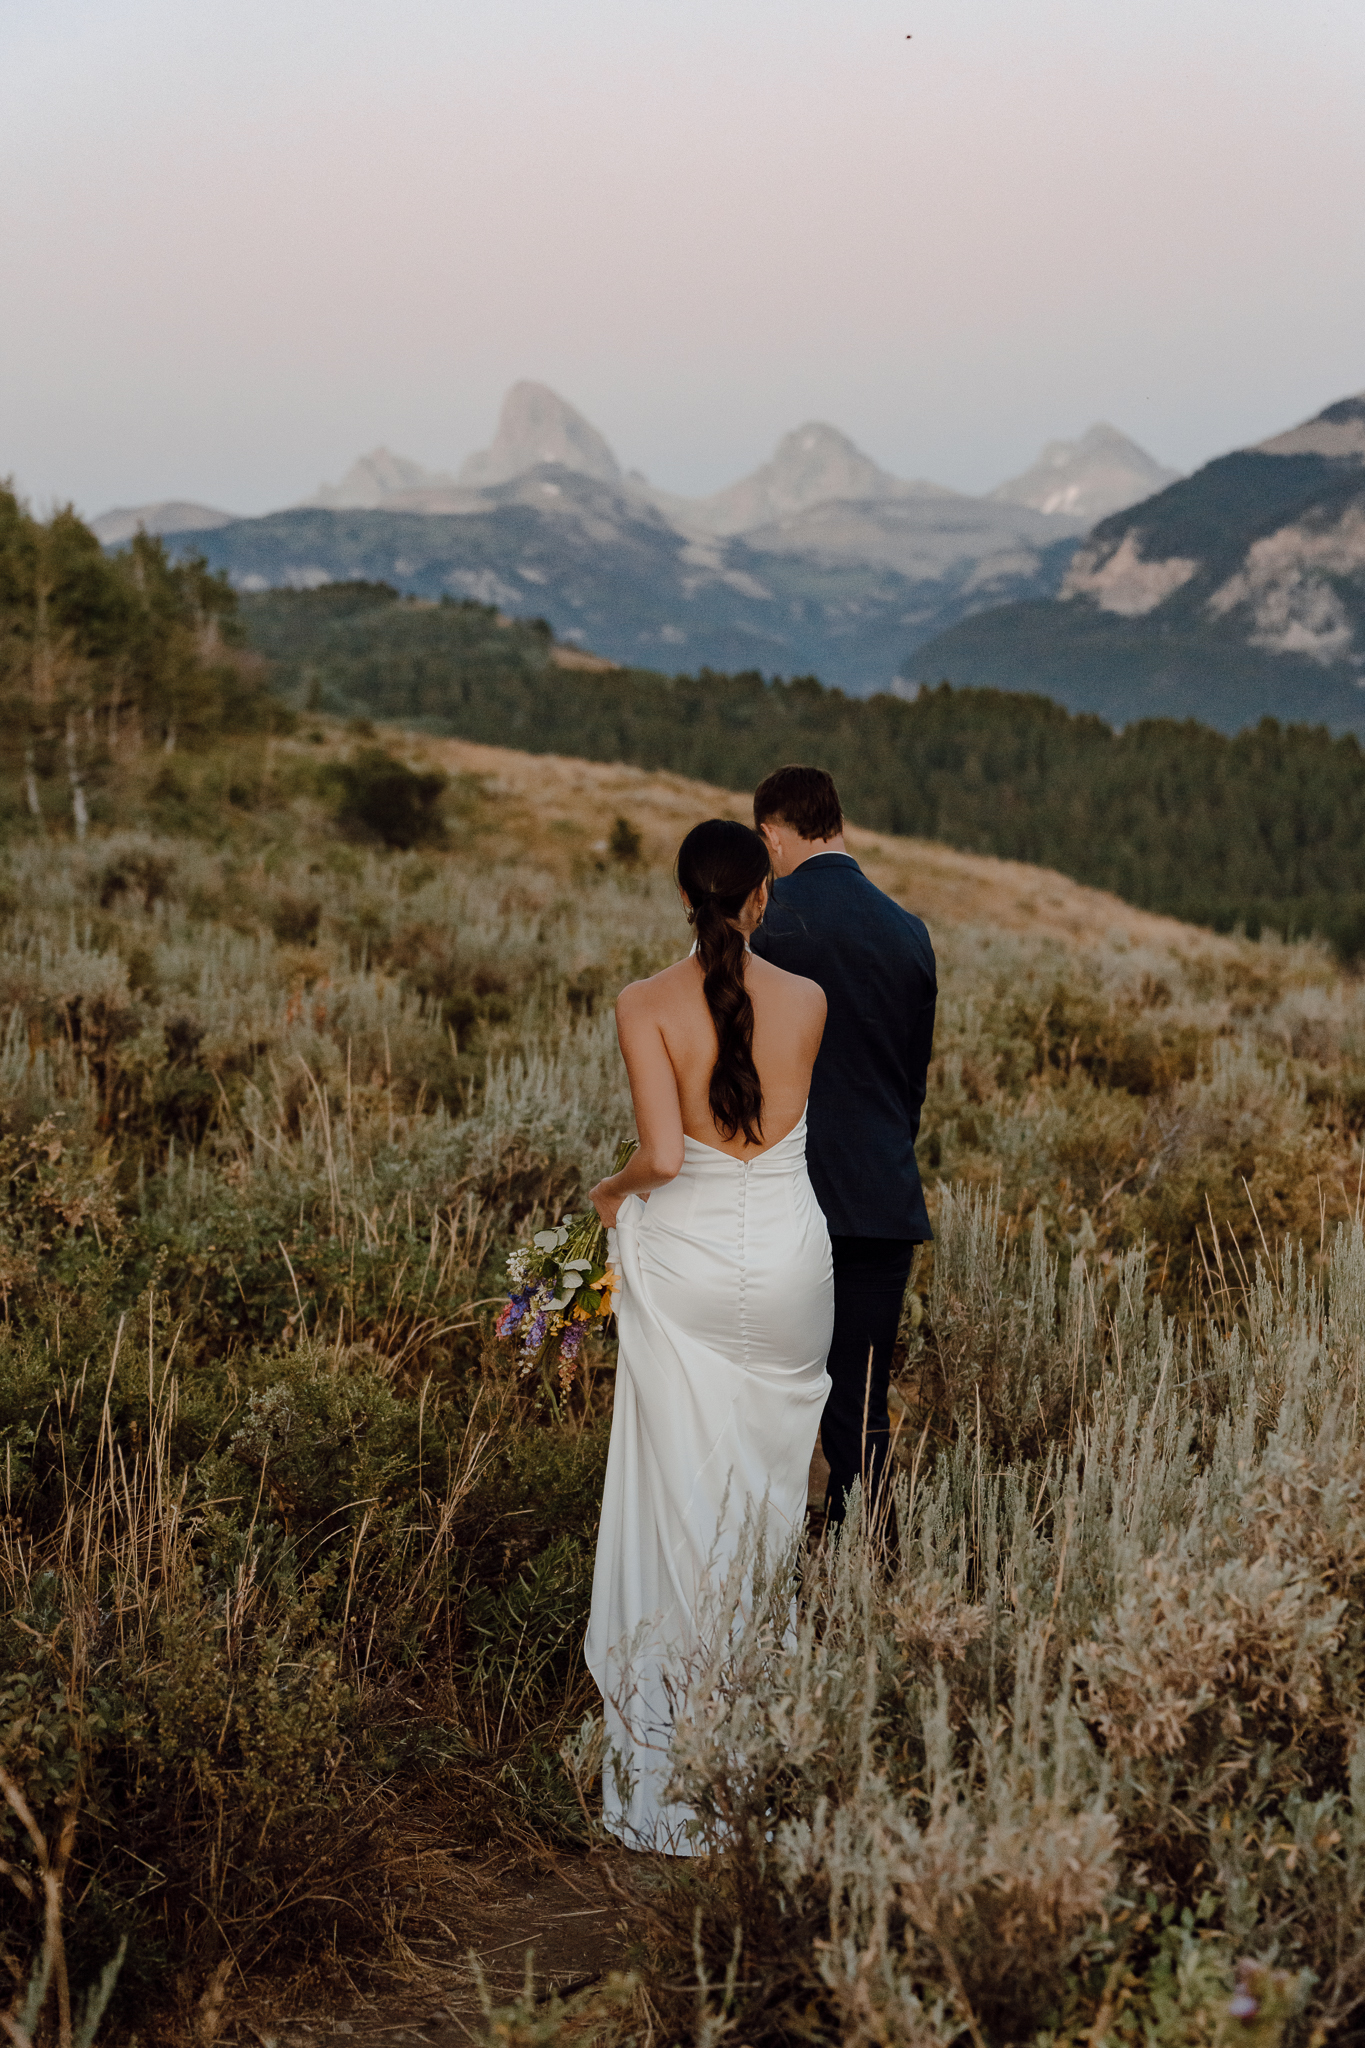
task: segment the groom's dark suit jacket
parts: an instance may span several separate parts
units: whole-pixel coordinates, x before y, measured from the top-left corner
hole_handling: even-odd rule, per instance
[[[750,942],[755,954],[818,983],[827,997],[828,1019],[812,1079],[808,1115],[807,1159],[811,1182],[832,1236],[928,1240],[932,1237],[914,1152],[932,1046],[937,991],[935,959],[926,926],[870,883],[850,855],[817,854],[774,883],[767,915]]]

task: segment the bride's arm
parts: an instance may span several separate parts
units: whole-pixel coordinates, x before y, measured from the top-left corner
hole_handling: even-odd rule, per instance
[[[677,1083],[666,1049],[652,993],[646,984],[635,984],[622,991],[616,1006],[617,1032],[629,1080],[640,1146],[623,1170],[602,1180],[589,1193],[602,1223],[614,1228],[621,1201],[630,1193],[645,1195],[671,1181],[680,1171],[684,1155],[684,1137]]]

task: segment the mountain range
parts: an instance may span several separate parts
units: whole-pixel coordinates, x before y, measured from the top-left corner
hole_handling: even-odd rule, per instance
[[[1364,393],[1338,402],[1296,427],[1221,458],[1097,524],[1070,561],[1056,593],[1011,601],[962,619],[918,647],[902,671],[909,680],[1038,692],[1121,725],[1142,717],[1194,718],[1234,732],[1266,716],[1365,734],[1365,397]]]
[[[598,429],[546,386],[522,382],[507,394],[492,442],[449,475],[378,448],[306,504],[248,521],[182,503],[109,514],[96,528],[114,546],[142,519],[224,569],[244,591],[366,578],[418,596],[473,598],[515,616],[544,616],[562,642],[577,642],[624,666],[816,675],[857,695],[889,688],[903,695],[936,681],[1041,694],[1119,726],[1147,716],[1193,718],[1235,732],[1265,716],[1365,734],[1365,394],[1339,401],[1299,425],[1177,477],[1108,425],[1045,448],[1033,468],[981,498],[889,474],[830,424],[797,427],[753,474],[705,498],[682,498],[624,470]]]
[[[624,665],[816,673],[856,694],[907,686],[895,679],[907,653],[980,607],[1055,594],[1094,510],[1130,504],[1170,475],[1113,428],[1095,427],[1078,442],[1050,444],[1033,471],[983,498],[893,476],[830,424],[809,423],[784,436],[770,459],[751,475],[708,497],[686,499],[621,468],[607,441],[583,415],[544,385],[522,381],[507,393],[493,440],[450,475],[380,447],[356,461],[339,483],[320,486],[309,502],[253,520],[180,504],[119,510],[92,522],[106,545],[119,545],[141,523],[170,537],[177,551],[197,550],[246,590],[365,578],[417,595],[470,597],[518,615],[545,615],[561,640],[583,642]]]

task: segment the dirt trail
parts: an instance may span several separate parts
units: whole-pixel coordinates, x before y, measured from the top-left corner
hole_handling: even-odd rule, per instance
[[[476,1959],[494,2004],[506,2005],[524,1991],[531,1951],[533,1995],[539,1999],[583,1989],[623,1966],[628,1933],[621,1903],[609,1887],[602,1857],[565,1855],[535,1874],[472,1872],[427,1843],[420,1857],[421,1879],[410,1922],[401,1931],[411,1959],[405,1969],[372,1986],[274,2002],[258,1982],[249,2001],[230,2005],[217,2038],[222,2048],[321,2048],[322,2043],[352,2042],[356,2048],[404,2048],[404,2044],[429,2044],[429,2048],[461,2048],[488,2037],[471,1956]]]

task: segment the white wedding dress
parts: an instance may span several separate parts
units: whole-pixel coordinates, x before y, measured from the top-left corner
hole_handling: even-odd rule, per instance
[[[804,1116],[792,1133],[746,1163],[689,1136],[680,1173],[645,1202],[631,1195],[621,1205],[611,1254],[623,1284],[618,1306],[619,1362],[585,1660],[602,1694],[610,1754],[603,1772],[607,1828],[632,1847],[689,1855],[688,1809],[665,1801],[673,1714],[684,1701],[688,1666],[700,1646],[701,1606],[733,1560],[746,1516],[765,1516],[768,1544],[781,1550],[803,1527],[810,1461],[829,1384],[825,1364],[833,1327],[833,1284],[829,1235],[806,1173]]]

